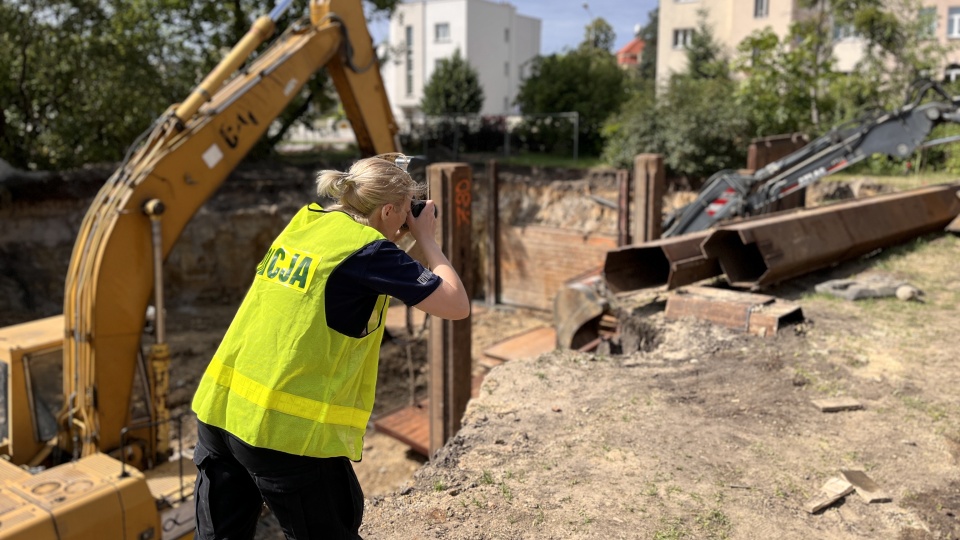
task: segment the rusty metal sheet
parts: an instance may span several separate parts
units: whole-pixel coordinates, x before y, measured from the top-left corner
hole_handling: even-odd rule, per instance
[[[905,192],[883,195],[724,226],[714,232],[700,246],[707,257],[716,258],[731,284],[739,287],[760,288],[800,275],[932,232],[941,230],[960,213],[960,199],[956,196],[960,184],[921,188]]]
[[[569,282],[557,293],[554,303],[554,325],[556,329],[556,341],[558,348],[577,349],[599,337],[599,323],[602,315],[608,304],[597,288],[601,279],[599,275],[590,275],[580,279]]]
[[[507,361],[535,357],[556,349],[557,335],[556,330],[552,327],[539,327],[516,335],[495,344],[483,351],[484,355],[498,360]]]
[[[706,287],[691,287],[681,288],[668,298],[664,314],[666,319],[679,319],[685,317],[692,317],[736,330],[760,336],[773,336],[783,325],[803,321],[802,309],[794,304],[781,301],[772,296]]]
[[[621,293],[651,287],[666,285],[671,289],[722,274],[718,261],[714,258],[706,258],[700,248],[701,244],[709,235],[709,230],[665,239],[660,239],[624,247],[607,253],[603,269],[604,280],[607,287],[612,293]]]

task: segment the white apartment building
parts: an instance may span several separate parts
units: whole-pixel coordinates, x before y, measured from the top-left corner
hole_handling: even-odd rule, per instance
[[[659,19],[656,78],[659,84],[665,82],[672,73],[683,72],[686,68],[686,55],[684,49],[698,25],[698,11],[704,8],[707,12],[707,22],[717,41],[731,58],[736,52],[737,45],[746,37],[755,31],[768,27],[781,37],[786,35],[792,22],[805,15],[796,0],[660,0],[659,5]],[[922,2],[925,10],[932,10],[936,15],[935,27],[930,29],[931,36],[950,48],[960,44],[960,0],[926,0]],[[839,71],[850,71],[864,53],[863,41],[842,27],[834,30],[834,53]],[[947,78],[960,78],[960,51],[953,51],[949,55],[943,74]]]
[[[481,115],[495,115],[515,112],[513,103],[530,61],[540,53],[541,20],[518,14],[515,6],[508,3],[483,0],[420,0],[400,3],[389,22],[389,58],[382,66],[383,79],[395,115],[400,122],[423,116],[420,107],[424,86],[441,60],[451,57],[458,48],[461,55],[476,70],[485,97]]]

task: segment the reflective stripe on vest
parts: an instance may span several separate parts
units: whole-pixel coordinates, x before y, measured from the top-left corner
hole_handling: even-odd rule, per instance
[[[334,405],[271,389],[239,373],[232,368],[221,363],[218,359],[214,358],[208,369],[208,373],[218,385],[230,388],[231,392],[264,409],[268,409],[317,422],[347,426],[359,429],[365,429],[371,413],[360,409]]]
[[[340,263],[370,243],[385,238],[376,229],[359,224],[341,212],[321,213],[303,207],[281,232],[255,270],[255,279],[200,382],[192,404],[199,420],[227,431],[252,446],[312,457],[345,456],[355,461],[361,458],[364,433],[373,408],[379,354],[388,297],[380,295],[363,337],[349,337],[331,329],[326,321],[325,290],[330,275]]]

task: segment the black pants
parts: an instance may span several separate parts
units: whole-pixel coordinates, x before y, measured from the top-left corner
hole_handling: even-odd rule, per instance
[[[199,470],[195,488],[197,538],[201,540],[248,540],[253,538],[264,501],[277,518],[288,539],[358,539],[364,504],[363,494],[350,461],[346,458],[312,458],[250,446],[221,429],[198,422],[198,443],[195,449],[194,460]]]

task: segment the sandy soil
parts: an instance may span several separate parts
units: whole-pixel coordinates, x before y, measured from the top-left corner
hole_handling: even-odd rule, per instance
[[[865,260],[795,280],[770,292],[801,305],[807,321],[767,338],[748,336],[693,320],[668,321],[661,315],[663,293],[640,295],[623,302],[650,306],[643,320],[656,335],[653,349],[621,357],[561,351],[501,365],[487,375],[478,398],[470,402],[461,432],[429,462],[391,438],[373,432],[367,437],[364,460],[355,466],[368,499],[362,535],[369,539],[632,538],[948,539],[960,537],[960,403],[955,392],[960,380],[955,337],[960,301],[960,239],[937,234]],[[175,358],[173,400],[184,405],[192,393],[191,384],[232,307],[180,317],[171,332],[182,354]],[[813,293],[813,285],[829,278],[871,275],[890,276],[909,281],[924,291],[923,302],[902,302],[894,298],[851,302]],[[844,469],[865,471],[891,498],[890,502],[868,504],[854,493],[814,515],[802,508],[827,480]],[[509,334],[550,322],[548,313],[503,308],[483,310],[474,319],[475,353]],[[410,398],[407,359],[386,343],[382,373],[403,383],[387,383],[377,411],[388,410]],[[860,400],[863,410],[822,414],[811,400],[843,396]],[[269,515],[262,520],[258,539],[283,538]],[[422,351],[414,363],[417,391],[422,391]]]
[[[655,308],[643,319],[658,335],[654,349],[620,357],[560,351],[494,368],[466,412],[463,429],[400,492],[369,499],[362,533],[366,539],[419,538],[481,539],[488,538],[713,538],[936,539],[960,537],[960,481],[956,462],[960,453],[960,405],[955,390],[960,380],[955,337],[960,297],[960,240],[940,235],[790,283],[772,292],[801,305],[807,321],[767,338],[748,336],[693,320],[669,321]],[[902,302],[894,298],[851,302],[813,293],[813,284],[826,279],[875,273],[904,279],[925,290],[924,302]],[[813,515],[802,508],[824,483],[844,470],[862,470],[892,497],[890,502],[868,504],[854,493]],[[822,413],[811,400],[843,396],[860,400],[863,410]],[[657,308],[656,296],[633,300]]]

